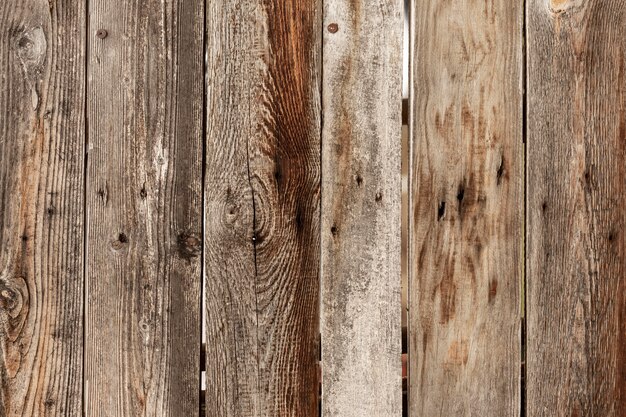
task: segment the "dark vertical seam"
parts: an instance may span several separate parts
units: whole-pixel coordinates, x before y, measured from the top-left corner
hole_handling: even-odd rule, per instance
[[[322,365],[322,335],[321,331],[322,327],[322,283],[323,279],[322,260],[322,237],[323,215],[322,206],[324,189],[323,186],[323,141],[324,119],[324,97],[323,93],[324,87],[324,8],[325,0],[319,0],[320,9],[318,22],[319,26],[319,39],[320,43],[318,51],[320,59],[317,70],[319,74],[319,85],[318,89],[319,99],[319,175],[319,190],[318,239],[319,244],[318,271],[318,325],[317,362],[316,377],[320,375],[315,391],[317,396],[318,417],[322,417],[322,399],[323,387],[322,382],[323,378]]]
[[[527,0],[524,0],[522,14],[522,81],[523,85],[522,90],[522,127],[524,175],[523,198],[524,198],[523,213],[524,230],[523,243],[523,260],[524,264],[522,282],[522,298],[520,340],[521,347],[520,380],[520,416],[525,417],[527,396],[526,394],[527,374],[526,370],[527,366],[527,335],[526,331],[527,309],[527,289],[528,267],[527,257],[528,239],[528,145],[527,137],[528,135],[528,105],[527,100],[528,78],[527,61],[528,57],[527,24]]]
[[[406,122],[408,129],[408,136],[406,144],[407,164],[408,164],[407,175],[407,198],[406,202],[407,206],[406,231],[406,255],[407,293],[406,350],[407,354],[406,369],[407,374],[406,395],[406,402],[403,401],[403,416],[409,416],[410,412],[411,396],[411,324],[411,297],[412,261],[411,257],[412,251],[412,206],[413,202],[412,177],[413,157],[412,153],[413,143],[413,100],[414,96],[413,91],[413,62],[414,58],[413,49],[413,15],[412,11],[415,6],[414,0],[405,0],[405,11],[408,22],[409,29],[407,34],[408,38],[408,64],[408,68],[407,75],[408,79],[407,98],[407,117]],[[401,155],[404,156],[404,148]]]
[[[407,209],[407,214],[404,220],[407,228],[404,231],[406,238],[406,259],[400,261],[405,265],[407,277],[406,284],[407,303],[406,308],[407,311],[406,330],[404,336],[401,327],[402,347],[401,354],[406,350],[406,392],[404,389],[404,381],[400,381],[401,386],[402,404],[402,417],[409,416],[410,384],[410,340],[411,318],[409,313],[410,309],[410,304],[409,300],[410,294],[409,288],[411,283],[410,278],[410,271],[411,263],[410,256],[411,236],[410,232],[411,206],[411,190],[410,186],[411,182],[411,159],[410,146],[412,138],[410,129],[412,109],[411,102],[412,93],[411,82],[412,55],[411,44],[411,5],[410,0],[404,0],[403,5],[402,34],[403,34],[402,45],[402,68],[404,71],[404,55],[408,55],[406,72],[407,80],[407,97],[405,102],[403,91],[404,87],[404,79],[401,80],[402,120],[401,125],[406,125],[408,129],[406,145],[402,139],[402,131],[400,131],[400,177],[402,183],[402,163],[406,154],[407,158],[406,162],[409,166],[407,170],[407,197],[406,201]],[[408,36],[408,50],[404,49],[405,42],[403,36]],[[400,204],[402,207],[402,184],[400,184]],[[408,33],[404,31],[405,20],[408,21]],[[403,308],[401,304],[400,309],[400,321],[402,321]],[[402,216],[402,208],[399,215]],[[402,272],[402,264],[400,270]]]
[[[88,396],[86,376],[86,342],[87,336],[86,332],[87,320],[87,284],[88,218],[87,196],[88,186],[88,164],[89,142],[88,95],[89,73],[88,69],[90,48],[89,49],[90,31],[89,17],[90,7],[90,0],[85,0],[85,10],[84,14],[85,24],[84,67],[84,106],[83,110],[84,122],[84,141],[83,191],[83,259],[82,284],[83,288],[82,317],[82,359],[81,363],[82,383],[82,415],[87,416],[87,404]]]
[[[207,20],[207,5],[205,0],[203,3],[203,28],[202,32],[203,36],[202,75],[202,132],[201,143],[202,147],[201,188],[201,205],[202,209],[201,216],[201,231],[202,235],[200,277],[201,281],[200,286],[200,297],[199,304],[201,309],[200,318],[200,359],[198,387],[199,391],[199,416],[204,417],[206,413],[206,394],[202,396],[202,372],[205,371],[205,381],[206,379],[206,348],[203,350],[203,331],[205,326],[206,314],[206,310],[204,288],[206,284],[205,274],[206,274],[205,264],[206,252],[206,224],[205,220],[206,206],[206,163],[207,159],[206,150],[208,116],[207,107],[208,103],[207,96],[208,47]]]

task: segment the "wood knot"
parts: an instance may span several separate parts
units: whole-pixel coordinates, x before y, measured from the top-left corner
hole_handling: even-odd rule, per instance
[[[196,236],[191,234],[185,233],[181,233],[178,237],[177,242],[178,252],[181,258],[189,260],[192,258],[198,257],[201,253],[202,247],[202,241]]]
[[[7,286],[3,281],[0,285],[0,308],[6,311],[13,311],[18,304],[19,300],[19,294],[15,291]]]
[[[38,80],[42,76],[42,71],[46,56],[47,44],[43,28],[38,26],[26,30],[16,31],[15,36],[14,46],[17,55],[23,66],[27,76],[31,82]]]
[[[147,191],[145,182],[144,182],[140,190],[139,194],[141,199],[144,200],[147,198]]]
[[[558,16],[563,14],[569,11],[569,10],[579,8],[582,4],[584,0],[548,0],[548,8],[550,12],[553,16]]]
[[[150,328],[150,327],[149,323],[145,320],[141,319],[143,320],[140,320],[139,325],[140,330],[142,333],[146,333],[149,332]]]
[[[122,232],[118,235],[117,239],[113,240],[111,243],[112,248],[116,250],[120,250],[123,249],[128,242],[128,238],[126,234]]]
[[[239,216],[239,208],[236,204],[232,203],[226,203],[224,207],[224,214],[225,214],[224,218],[227,224],[234,224],[237,220]]]

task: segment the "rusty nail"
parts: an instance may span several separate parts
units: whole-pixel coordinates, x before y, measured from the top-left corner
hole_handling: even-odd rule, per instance
[[[338,30],[338,24],[336,23],[332,23],[328,25],[328,31],[331,33],[336,33]]]
[[[108,33],[105,29],[98,29],[96,33],[96,36],[101,39],[103,39],[107,37]]]

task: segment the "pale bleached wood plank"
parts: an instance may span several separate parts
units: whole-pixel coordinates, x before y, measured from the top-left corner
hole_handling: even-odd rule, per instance
[[[402,1],[339,1],[325,1],[324,8],[323,116],[324,122],[322,144],[322,307],[321,322],[323,382],[322,409],[324,416],[371,416],[392,417],[402,415],[401,364],[401,276],[400,265],[401,147]]]
[[[199,414],[200,302],[201,279],[202,203],[203,3],[199,1],[165,0],[153,1],[91,0],[89,4],[88,65],[88,138],[89,144],[87,198],[88,207],[86,369],[86,413],[90,416],[193,416]]]
[[[439,0],[415,1],[412,6],[411,166],[410,193],[410,368],[409,411],[412,416],[518,416],[520,412],[520,288],[523,277],[523,251],[524,186],[522,66],[523,3],[503,0],[458,2]]]
[[[206,402],[207,416],[278,416],[317,417],[318,382],[317,371],[318,348],[320,159],[320,101],[321,2],[300,0],[268,2],[219,0],[207,3],[207,63],[206,236],[207,382]]]
[[[626,411],[626,238],[624,232],[626,224],[626,39],[623,34],[626,23],[626,3],[622,1],[605,1],[534,0],[527,2],[528,34],[528,286],[527,415],[565,417],[599,416],[614,417],[623,416]]]
[[[0,416],[55,416],[80,415],[82,404],[83,208],[84,170],[84,99],[85,2],[79,1],[63,4],[41,0],[10,0],[0,3],[0,375],[1,381]]]

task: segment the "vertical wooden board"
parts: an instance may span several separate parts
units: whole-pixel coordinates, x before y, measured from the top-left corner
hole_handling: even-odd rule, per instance
[[[84,133],[84,99],[85,4],[81,1],[59,4],[42,0],[10,0],[0,3],[0,380],[0,416],[55,416],[80,415],[82,406],[83,207]]]
[[[244,1],[207,1],[207,66],[206,206],[205,213],[206,227],[207,377],[206,410],[211,416],[317,416],[318,383],[317,370],[318,349],[320,158],[320,97],[321,2],[308,0]]]
[[[456,3],[442,0],[413,1],[412,10],[411,165],[410,194],[410,414],[418,416],[517,416],[520,412],[520,286],[523,268],[523,120],[522,65],[523,3],[503,0]]]
[[[321,322],[323,383],[322,406],[323,416],[400,416],[402,409],[401,361],[401,264],[400,260],[401,162],[401,100],[403,5],[401,0],[387,1],[333,1],[325,1],[324,26],[322,172],[322,307]]]
[[[527,3],[528,29],[528,250],[528,285],[527,416],[623,416],[626,409],[626,238],[624,232],[626,216],[626,39],[623,34],[626,23],[626,4],[622,1],[579,1],[533,0]]]
[[[202,201],[203,29],[203,3],[199,1],[165,0],[153,1],[142,0],[122,1],[93,0],[89,2],[88,67],[88,140],[89,144],[87,198],[88,220],[87,253],[86,411],[89,416],[193,416],[199,413],[200,308],[202,227],[201,206]]]

